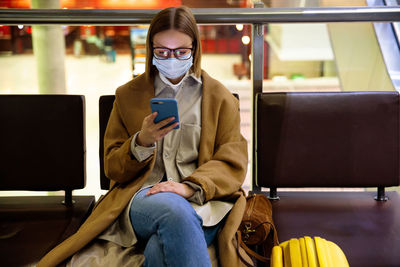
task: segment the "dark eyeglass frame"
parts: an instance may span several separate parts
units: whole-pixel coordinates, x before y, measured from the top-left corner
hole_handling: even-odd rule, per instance
[[[173,49],[171,49],[164,47],[153,47],[153,55],[156,58],[160,60],[165,60],[170,59],[173,52],[175,58],[179,60],[186,60],[190,59],[193,55],[193,53],[192,53],[194,49],[193,47],[191,48],[182,47]],[[190,53],[190,57],[186,58],[179,58],[176,53],[177,50],[181,50],[179,49],[187,49],[191,51]],[[169,50],[168,57],[165,58],[157,56],[155,52],[154,51],[156,49],[160,49]]]

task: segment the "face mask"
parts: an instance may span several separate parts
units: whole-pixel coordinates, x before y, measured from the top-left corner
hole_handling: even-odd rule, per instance
[[[159,72],[169,79],[175,79],[184,75],[190,68],[193,64],[193,57],[187,60],[179,60],[175,58],[170,58],[163,60],[157,59],[153,56],[152,64],[155,65]]]

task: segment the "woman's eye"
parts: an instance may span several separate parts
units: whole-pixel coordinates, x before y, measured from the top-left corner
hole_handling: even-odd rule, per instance
[[[168,50],[155,50],[155,54],[159,57],[168,57],[169,53]]]
[[[185,55],[186,51],[182,50],[177,50],[176,52],[177,56],[181,56]]]

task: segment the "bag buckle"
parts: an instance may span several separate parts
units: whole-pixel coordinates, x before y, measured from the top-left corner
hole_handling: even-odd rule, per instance
[[[243,232],[244,234],[243,241],[246,243],[247,242],[250,236],[250,234],[256,232],[255,230],[251,229],[251,222],[247,222],[244,224],[244,228]]]
[[[245,223],[244,227],[245,225],[244,233],[247,234],[255,232],[255,230],[252,230],[251,227],[251,222],[247,223]]]

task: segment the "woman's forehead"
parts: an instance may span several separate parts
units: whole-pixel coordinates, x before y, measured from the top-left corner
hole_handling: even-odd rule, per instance
[[[186,34],[173,29],[168,30],[164,31],[158,33],[154,35],[153,40],[154,47],[155,46],[161,46],[170,48],[187,47],[191,45],[193,41],[191,37],[190,36]]]

